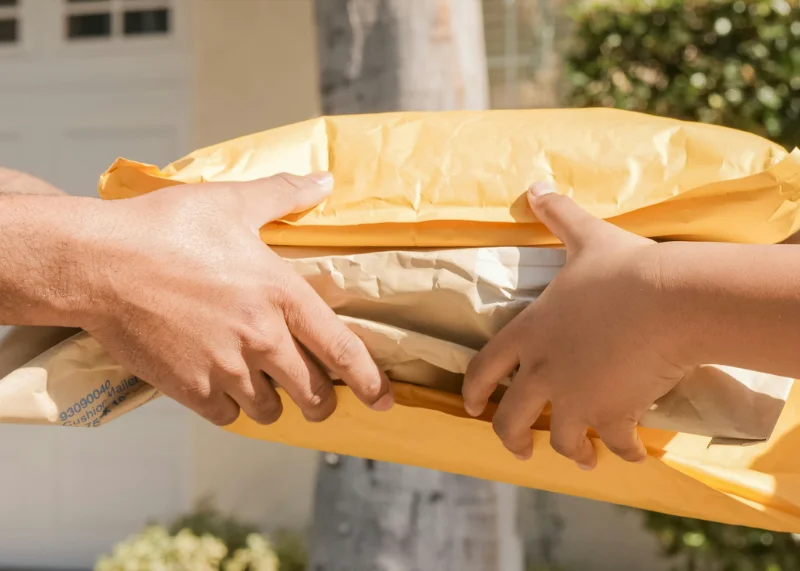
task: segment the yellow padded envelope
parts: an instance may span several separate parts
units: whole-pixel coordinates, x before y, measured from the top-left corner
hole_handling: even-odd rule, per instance
[[[329,169],[337,178],[334,193],[325,203],[308,212],[265,226],[262,237],[272,245],[363,247],[450,247],[555,244],[553,238],[525,206],[524,189],[535,180],[550,180],[587,210],[634,232],[653,238],[776,243],[800,230],[800,156],[753,135],[713,126],[687,123],[622,111],[592,109],[387,114],[320,118],[204,148],[162,169],[120,159],[102,177],[99,194],[106,199],[128,198],[171,185],[206,181],[247,180],[284,171],[300,174]],[[323,424],[308,424],[284,394],[285,414],[274,426],[262,427],[242,416],[229,430],[246,436],[327,451],[416,465],[675,514],[800,533],[800,394],[795,386],[770,440],[748,446],[712,444],[709,438],[643,428],[641,432],[650,456],[643,465],[626,464],[609,453],[596,438],[600,466],[587,474],[549,448],[546,416],[534,427],[535,449],[532,460],[520,463],[501,446],[487,418],[467,418],[458,395],[396,382],[397,407],[385,414],[366,410],[346,387],[337,387],[340,408]]]
[[[798,230],[798,154],[789,158],[783,148],[751,134],[705,124],[689,123],[612,109],[575,109],[381,114],[361,116],[323,117],[245,137],[194,152],[164,168],[119,159],[102,177],[99,189],[102,198],[126,198],[180,183],[245,180],[286,172],[305,174],[318,170],[331,170],[336,178],[336,190],[324,204],[302,215],[293,215],[263,228],[263,237],[269,244],[302,246],[449,247],[553,244],[553,236],[532,216],[523,194],[532,181],[549,180],[590,212],[638,234],[662,238],[770,243],[779,241]]]

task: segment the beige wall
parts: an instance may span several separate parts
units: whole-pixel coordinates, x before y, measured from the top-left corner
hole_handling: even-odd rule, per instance
[[[241,0],[190,0],[191,40],[194,59],[194,147],[205,146],[243,135],[316,116],[320,111],[313,0],[267,1]]]
[[[194,87],[192,93],[193,121],[192,147],[196,148],[320,115],[313,0],[258,1],[254,0],[186,0],[190,13]],[[316,471],[317,453],[248,439],[227,433],[198,418],[192,420],[193,474],[192,493],[195,498],[211,493],[222,508],[261,525],[267,530],[304,527],[309,521]]]

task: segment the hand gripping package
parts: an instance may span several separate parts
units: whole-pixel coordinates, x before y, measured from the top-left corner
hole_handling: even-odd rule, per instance
[[[527,207],[524,191],[532,181],[549,181],[591,213],[632,232],[655,239],[757,243],[780,243],[800,230],[800,151],[790,152],[750,133],[615,110],[589,109],[384,114],[319,118],[237,139],[194,152],[162,169],[120,158],[100,178],[102,199],[126,199],[171,186],[209,181],[249,180],[284,172],[302,174],[329,169],[337,180],[333,194],[317,208],[267,224],[260,234],[303,277],[363,341],[394,384],[397,405],[386,414],[366,409],[342,383],[336,383],[339,406],[331,418],[320,424],[310,424],[284,394],[284,414],[276,423],[262,427],[242,414],[227,430],[249,437],[332,452],[425,467],[675,514],[776,530],[800,532],[800,397],[789,379],[712,364],[696,368],[646,413],[639,431],[650,455],[644,464],[634,466],[616,458],[591,434],[599,453],[599,468],[588,474],[550,449],[547,412],[532,428],[536,450],[530,462],[520,462],[505,450],[491,428],[492,405],[479,419],[465,415],[459,389],[467,365],[480,346],[538,296],[565,263],[564,250]],[[0,421],[73,426],[99,426],[159,396],[157,391],[115,363],[85,332],[47,328],[13,328],[0,342]]]

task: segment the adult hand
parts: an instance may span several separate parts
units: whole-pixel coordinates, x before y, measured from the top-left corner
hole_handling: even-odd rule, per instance
[[[611,450],[628,461],[642,461],[647,454],[636,430],[640,417],[655,401],[674,387],[690,367],[680,366],[663,307],[658,303],[659,281],[656,242],[626,232],[588,214],[568,198],[554,193],[549,184],[536,184],[527,195],[535,214],[567,248],[567,263],[543,294],[486,345],[469,366],[462,391],[468,413],[479,415],[500,380],[518,370],[492,418],[495,431],[512,453],[524,460],[532,455],[532,427],[547,403],[551,403],[551,447],[573,460],[586,470],[596,466],[596,454],[586,433],[591,426]]]
[[[281,175],[250,182],[197,184],[164,189],[136,198],[97,204],[106,232],[87,256],[93,299],[82,325],[122,365],[166,394],[219,426],[233,422],[241,410],[260,423],[273,423],[282,413],[281,400],[264,373],[270,376],[295,401],[309,421],[321,421],[329,416],[337,406],[332,382],[317,360],[345,382],[364,403],[379,411],[389,409],[393,402],[390,383],[374,363],[361,340],[347,328],[304,280],[259,239],[259,227],[288,213],[305,211],[322,201],[334,187],[331,174],[325,173],[304,177]]]

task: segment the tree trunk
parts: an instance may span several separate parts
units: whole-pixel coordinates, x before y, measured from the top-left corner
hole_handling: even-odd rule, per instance
[[[480,109],[488,107],[488,80],[480,0],[317,0],[318,46],[322,80],[323,111],[327,114],[337,114],[408,110]]]
[[[514,488],[455,475],[334,455],[321,455],[308,571],[491,571],[520,569],[519,557],[514,558]],[[323,108],[325,115],[406,110],[482,109],[488,106],[487,70],[480,0],[316,0]]]
[[[379,463],[361,459],[328,455],[324,457],[318,479],[309,571],[429,571],[465,571],[469,570],[492,571],[499,569],[500,549],[498,538],[497,487],[491,483],[460,476],[393,464]]]

